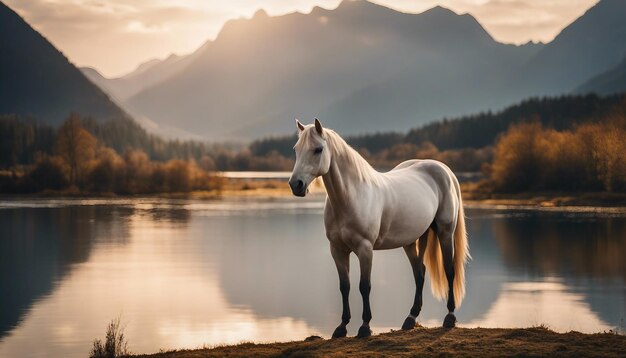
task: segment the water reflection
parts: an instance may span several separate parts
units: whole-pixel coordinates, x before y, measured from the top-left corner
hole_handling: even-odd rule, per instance
[[[625,294],[626,274],[626,220],[620,217],[602,216],[585,214],[557,213],[548,214],[529,211],[518,213],[492,221],[493,236],[509,271],[516,276],[534,280],[539,280],[546,277],[558,279],[571,295],[588,304],[591,310],[602,322],[609,322],[615,325],[623,325],[626,308]],[[554,299],[553,310],[566,308],[567,298]],[[608,324],[602,325],[596,324],[604,329],[613,328]],[[563,309],[563,318],[572,314]],[[585,325],[583,318],[579,317],[581,327]],[[554,293],[554,290],[538,290],[537,291]],[[547,316],[541,313],[540,317]]]
[[[71,270],[73,265],[87,261],[91,250],[95,232],[101,232],[106,240],[125,239],[128,235],[124,232],[116,232],[119,228],[112,226],[119,221],[115,211],[92,208],[65,207],[57,209],[26,209],[4,210],[0,216],[0,281],[3,293],[0,297],[0,338],[17,324],[33,302],[50,293],[58,282],[62,281]]]
[[[560,275],[583,279],[624,279],[626,275],[626,227],[626,221],[620,218],[559,214],[546,215],[530,212],[526,212],[517,217],[510,217],[493,221],[493,235],[504,258],[509,266],[520,272],[535,276]]]
[[[312,334],[329,335],[341,314],[336,274],[324,235],[320,202],[266,201],[204,202],[154,199],[142,200],[66,202],[0,203],[0,289],[7,294],[0,295],[0,356],[85,356],[93,339],[103,335],[107,322],[121,314],[133,350],[139,352],[250,340],[261,341],[300,339]],[[559,330],[599,331],[619,326],[625,311],[625,291],[626,218],[618,215],[550,213],[519,211],[467,210],[473,260],[468,267],[468,295],[457,316],[465,326],[505,327],[544,324]],[[398,329],[412,302],[414,288],[410,268],[402,250],[377,252],[374,258],[372,302],[374,331]],[[420,321],[424,325],[439,325],[446,312],[445,304],[427,295]],[[357,289],[351,294],[354,322],[348,327],[355,332],[361,305]],[[353,256],[351,270],[353,282],[358,281],[358,265]]]

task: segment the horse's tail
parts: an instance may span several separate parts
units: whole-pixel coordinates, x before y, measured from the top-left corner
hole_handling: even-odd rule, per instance
[[[456,225],[453,236],[454,244],[453,262],[455,275],[454,280],[454,297],[456,307],[460,307],[462,301],[465,295],[465,276],[464,265],[470,258],[465,222],[464,210],[460,190],[456,183],[459,206]],[[432,228],[428,228],[428,241],[424,257],[424,261],[430,276],[432,293],[438,299],[447,300],[448,292],[448,283],[443,264],[443,258],[438,236]]]
[[[454,298],[456,307],[460,307],[465,295],[465,263],[471,258],[465,225],[465,219],[462,199],[459,191],[458,190],[459,200],[459,207],[456,227],[453,238],[454,238],[454,260],[453,258],[455,275],[454,282]]]
[[[427,244],[424,255],[424,263],[430,276],[431,288],[432,293],[436,298],[441,300],[447,298],[448,290],[447,280],[443,265],[443,258],[438,236],[431,226],[428,230]]]

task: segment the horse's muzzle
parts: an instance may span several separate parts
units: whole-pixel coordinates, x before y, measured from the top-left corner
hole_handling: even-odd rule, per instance
[[[290,187],[294,196],[303,197],[306,195],[307,186],[302,180],[298,179],[291,179],[289,182]]]

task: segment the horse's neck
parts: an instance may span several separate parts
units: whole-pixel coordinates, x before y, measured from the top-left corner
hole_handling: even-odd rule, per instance
[[[359,174],[359,169],[355,166],[359,164],[341,160],[346,158],[334,158],[333,156],[328,173],[322,176],[323,181],[332,206],[337,209],[347,208],[355,202],[356,197],[362,188],[362,186],[372,185],[372,183],[364,182]],[[364,170],[375,171],[369,166],[360,170]],[[372,173],[372,175],[377,175],[380,173]]]

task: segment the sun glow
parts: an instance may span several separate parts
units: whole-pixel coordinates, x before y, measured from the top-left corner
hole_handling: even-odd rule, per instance
[[[208,40],[214,40],[226,20],[237,18],[251,18],[257,10],[264,9],[271,17],[294,12],[308,13],[316,6],[331,9],[337,7],[341,0],[300,0],[287,2],[278,0],[221,2],[198,0],[134,0],[110,0],[102,1],[80,0],[73,1],[35,0],[26,2],[19,0],[5,0],[8,6],[15,10],[70,58],[76,65],[94,67],[107,77],[116,77],[132,71],[141,63],[156,58],[165,58],[173,53],[180,54],[191,53]],[[597,0],[556,0],[541,2],[532,1],[434,0],[419,1],[403,0],[371,0],[376,3],[404,12],[418,13],[437,5],[447,7],[460,14],[469,12],[500,42],[524,43],[530,40],[548,42],[564,27],[597,2]],[[320,18],[320,23],[326,23],[327,19]]]

